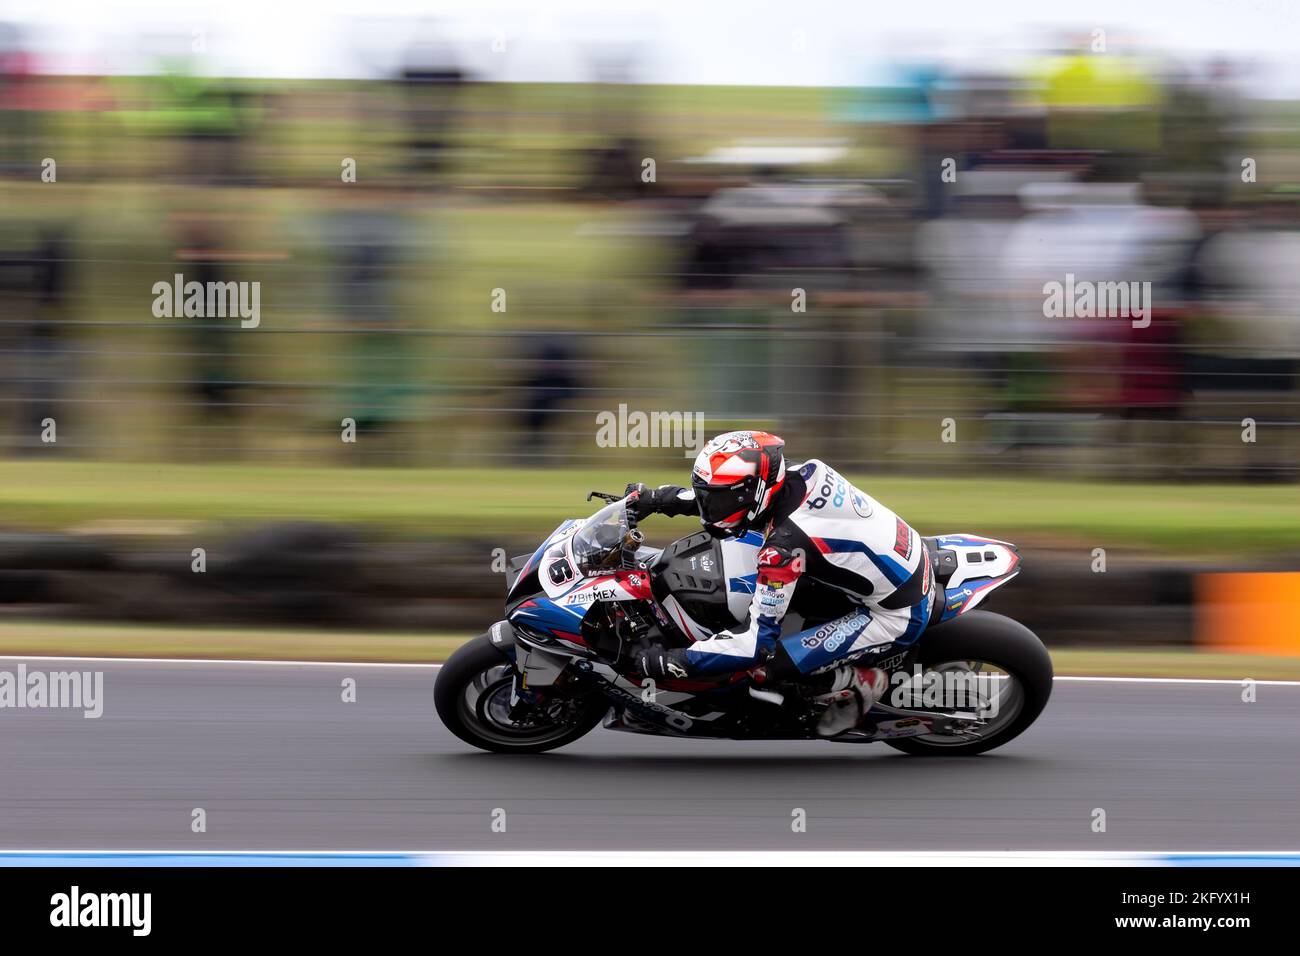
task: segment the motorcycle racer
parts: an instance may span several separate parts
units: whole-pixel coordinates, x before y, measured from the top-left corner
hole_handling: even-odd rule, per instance
[[[637,657],[639,671],[650,678],[679,678],[743,671],[760,664],[804,672],[808,662],[795,663],[778,639],[797,587],[824,587],[848,600],[850,612],[800,635],[801,647],[821,650],[817,671],[874,645],[910,646],[925,628],[934,609],[936,591],[929,555],[920,535],[893,512],[853,486],[826,463],[816,459],[787,467],[782,439],[766,432],[742,430],[721,434],[704,445],[694,463],[691,487],[628,485],[639,494],[634,504],[639,519],[656,513],[672,516],[697,513],[704,528],[717,537],[741,536],[752,529],[762,534],[754,595],[745,623],[683,648],[648,647]],[[886,690],[887,675],[879,668],[848,664],[833,670],[828,688],[816,700],[826,706],[816,729],[821,736],[834,736],[854,727]]]

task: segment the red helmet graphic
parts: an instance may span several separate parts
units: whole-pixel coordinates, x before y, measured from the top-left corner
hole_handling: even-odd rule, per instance
[[[786,473],[782,439],[769,433],[757,431],[733,431],[718,436],[707,443],[697,457],[693,469],[692,483],[704,527],[717,534],[740,535],[759,517],[767,511],[776,493],[783,485]]]

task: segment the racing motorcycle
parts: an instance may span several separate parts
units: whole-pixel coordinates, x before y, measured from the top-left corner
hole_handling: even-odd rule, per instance
[[[1040,715],[1052,690],[1053,670],[1048,652],[1037,636],[1013,619],[977,608],[992,592],[1021,572],[1016,546],[980,536],[953,534],[921,539],[937,585],[930,626],[908,648],[887,644],[845,653],[868,615],[831,588],[801,585],[783,622],[781,666],[774,657],[742,672],[711,678],[644,680],[635,669],[635,656],[645,645],[684,646],[741,623],[750,607],[762,537],[756,531],[724,540],[698,530],[659,550],[646,546],[630,497],[591,492],[607,504],[588,518],[564,520],[533,553],[508,562],[505,618],[457,650],[439,671],[434,690],[436,710],[447,728],[466,743],[493,752],[539,753],[574,742],[601,723],[607,729],[660,736],[744,739],[826,739],[836,742],[882,742],[911,755],[974,755],[999,746],[1021,734]],[[831,738],[815,732],[831,672],[849,662],[882,668],[891,677],[887,691],[853,728]]]

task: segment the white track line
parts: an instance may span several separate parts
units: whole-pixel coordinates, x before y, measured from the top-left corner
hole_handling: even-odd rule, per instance
[[[1222,678],[1218,679],[1196,678],[1125,677],[1119,676],[1055,676],[1054,681],[1101,682],[1167,684],[1228,684],[1239,686],[1249,678],[1257,685],[1280,686],[1300,686],[1300,680],[1256,680],[1247,676],[1240,678]]]
[[[18,656],[14,655],[0,655],[0,660],[21,661],[80,661],[106,663],[229,665],[289,667],[350,667],[437,669],[441,667],[441,663],[323,661],[239,659],[174,658],[98,657],[47,655]],[[1110,676],[1055,676],[1055,681],[1209,685],[1224,684],[1239,686],[1247,678],[1177,678]],[[1300,680],[1274,680],[1260,679],[1253,682],[1258,685],[1300,687]]]
[[[522,850],[273,851],[169,850],[0,850],[0,866],[33,866],[37,860],[49,865],[70,864],[111,866],[176,863],[183,858],[192,866],[219,864],[238,866],[343,865],[383,861],[399,866],[543,866],[638,865],[646,866],[715,865],[718,861],[747,866],[773,865],[900,866],[970,865],[1002,867],[1025,866],[1129,866],[1230,865],[1248,860],[1250,864],[1283,866],[1300,862],[1300,853],[1293,851],[1099,851],[1071,850],[837,851],[833,850],[707,851],[606,850],[586,851]]]

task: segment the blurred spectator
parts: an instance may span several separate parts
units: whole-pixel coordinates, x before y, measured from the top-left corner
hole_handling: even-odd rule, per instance
[[[42,450],[56,451],[69,445],[40,441],[47,419],[53,419],[66,430],[67,422],[61,401],[69,384],[75,377],[64,324],[74,318],[70,304],[73,264],[68,225],[51,225],[33,239],[29,247],[0,254],[0,313],[10,324],[3,337],[14,347],[5,362],[13,383],[14,414],[12,447],[19,452]]]
[[[398,441],[393,429],[415,417],[414,399],[421,383],[417,380],[415,351],[433,346],[437,339],[412,339],[405,334],[411,327],[401,304],[404,290],[404,271],[417,240],[408,217],[407,191],[348,185],[347,198],[326,214],[326,234],[331,241],[332,277],[338,316],[348,334],[338,337],[338,358],[344,386],[336,396],[339,416],[355,419],[359,435],[388,440],[383,447],[388,458],[407,459],[413,454],[412,442]]]
[[[39,435],[44,419],[61,417],[60,401],[69,383],[75,379],[70,356],[67,351],[64,324],[74,318],[70,304],[73,268],[76,264],[66,226],[51,226],[46,229],[35,252],[31,268],[33,311],[20,355],[27,384],[20,408],[19,427],[23,434]]]
[[[239,319],[208,314],[206,308],[202,317],[176,317],[187,341],[186,351],[193,356],[187,383],[189,403],[196,409],[198,432],[189,450],[193,452],[205,445],[212,445],[232,454],[240,443],[241,406],[248,400],[246,386],[241,376],[234,333],[239,330]],[[208,284],[235,281],[239,278],[231,268],[231,252],[217,225],[203,217],[188,217],[181,220],[181,230],[174,256],[177,270],[187,283],[198,281],[206,291]],[[207,433],[214,429],[223,430],[212,434]]]
[[[519,450],[520,459],[534,465],[558,464],[558,461],[548,460],[547,452],[556,439],[554,432],[562,417],[563,408],[579,394],[581,380],[577,371],[584,364],[565,336],[544,336],[537,341],[518,386],[522,413],[523,438]]]
[[[446,172],[460,99],[466,80],[465,73],[454,63],[454,57],[448,45],[442,42],[427,41],[416,44],[406,55],[407,64],[401,71],[398,79],[405,132],[406,168],[411,175],[436,175]]]
[[[1236,425],[1247,416],[1262,426],[1281,425],[1279,438],[1252,448],[1239,465],[1245,478],[1257,479],[1296,478],[1292,447],[1283,437],[1295,422],[1297,375],[1300,371],[1300,271],[1294,266],[1300,256],[1300,192],[1280,191],[1248,208],[1243,228],[1222,230],[1203,246],[1197,266],[1206,286],[1207,306],[1216,321],[1214,339],[1201,347],[1198,381],[1213,418]]]

